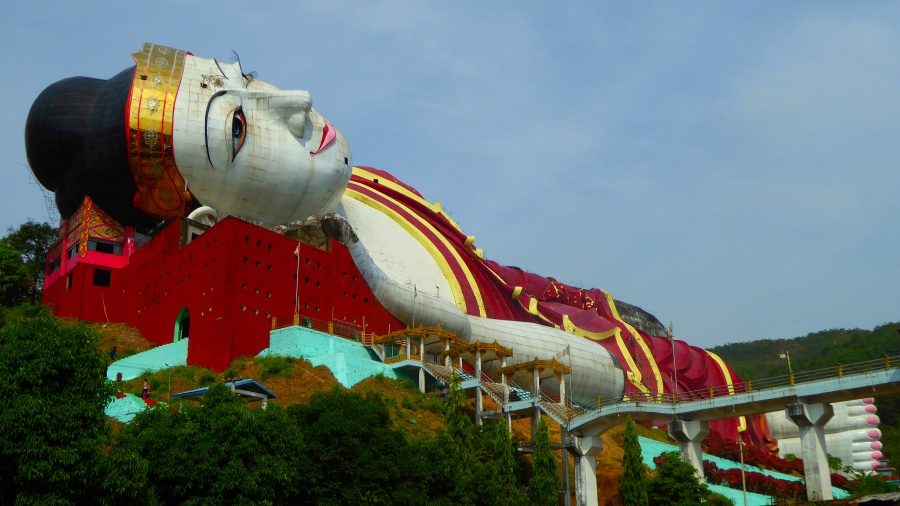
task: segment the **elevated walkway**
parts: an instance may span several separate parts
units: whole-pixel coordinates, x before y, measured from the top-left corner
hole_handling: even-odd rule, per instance
[[[894,365],[900,363],[900,357],[888,357],[881,359],[824,369],[800,374],[697,391],[632,398],[628,396],[598,399],[599,407],[570,420],[566,427],[571,431],[580,431],[586,433],[602,432],[618,424],[615,419],[629,416],[634,419],[669,420],[675,419],[714,420],[781,410],[798,400],[808,404],[828,403],[900,393],[900,369]]]

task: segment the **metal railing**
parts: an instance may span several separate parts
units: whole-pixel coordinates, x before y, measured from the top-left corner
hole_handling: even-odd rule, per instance
[[[623,402],[646,402],[664,404],[676,404],[700,401],[720,397],[785,387],[803,383],[812,383],[823,380],[840,378],[849,375],[855,375],[890,369],[892,365],[900,363],[900,356],[887,356],[883,358],[845,365],[841,364],[832,367],[755,380],[750,380],[730,385],[712,386],[697,390],[666,393],[638,392],[612,396],[597,397],[597,408]]]
[[[307,328],[313,330],[338,336],[344,338],[359,341],[363,340],[363,327],[358,325],[341,320],[335,320],[327,321],[303,315],[299,313],[294,314],[286,317],[273,317],[271,329],[275,330],[295,326]]]
[[[647,392],[632,392],[619,395],[598,397],[596,409],[578,404],[567,398],[565,404],[569,419],[589,413],[604,406],[626,402],[641,402],[661,404],[678,404],[712,399],[720,397],[790,386],[800,383],[810,383],[822,380],[840,378],[846,375],[857,375],[891,368],[892,364],[900,364],[900,355],[894,356],[885,355],[884,358],[802,372],[726,385],[712,386],[696,390],[661,393]],[[386,365],[409,359],[426,362],[416,343],[411,343],[408,351],[405,345],[399,346],[400,353],[390,356],[384,344],[374,344],[374,334],[364,334],[362,326],[339,320],[326,321],[296,313],[288,317],[272,317],[272,330],[295,326],[299,326],[357,341],[373,350]],[[508,401],[533,400],[535,392],[522,388],[508,377],[507,382],[509,397]],[[476,379],[472,375],[456,367],[452,369],[463,381]],[[539,401],[560,405],[559,401],[541,391]],[[500,385],[482,371],[480,381],[496,385]]]

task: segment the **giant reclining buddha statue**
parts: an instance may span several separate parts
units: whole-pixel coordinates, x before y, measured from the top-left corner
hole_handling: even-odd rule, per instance
[[[569,349],[572,371],[565,390],[575,400],[592,406],[598,396],[672,393],[693,391],[742,381],[718,356],[678,340],[671,342],[657,318],[635,306],[616,300],[601,289],[582,289],[489,260],[442,208],[387,172],[364,166],[353,167],[350,146],[342,134],[314,108],[308,91],[283,90],[244,72],[239,61],[228,63],[159,45],[147,44],[133,56],[137,64],[106,80],[74,76],[51,85],[35,100],[26,123],[26,150],[32,171],[42,185],[55,193],[56,204],[63,219],[74,214],[86,196],[119,223],[147,231],[162,221],[201,215],[213,219],[231,215],[271,229],[300,220],[332,214],[347,222],[355,234],[345,245],[379,302],[405,324],[440,325],[468,341],[497,342],[516,351],[509,364],[553,356]],[[714,421],[711,427],[727,437],[763,446],[768,440],[763,416]],[[435,287],[434,293],[423,294],[421,287]],[[555,380],[545,382],[552,391]]]

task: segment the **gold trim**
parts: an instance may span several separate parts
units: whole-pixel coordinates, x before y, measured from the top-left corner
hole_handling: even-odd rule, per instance
[[[130,97],[128,124],[129,163],[137,189],[134,199],[134,205],[156,219],[168,220],[185,216],[192,202],[185,181],[177,169],[175,162],[172,138],[175,101],[184,68],[185,51],[144,42],[141,51],[131,54],[137,64]]]
[[[705,351],[717,364],[719,366],[725,377],[728,389],[729,395],[734,395],[735,393],[733,383],[733,379],[728,369],[728,367],[725,363],[719,356],[712,352],[705,350]]]
[[[344,194],[381,212],[389,217],[413,236],[426,250],[439,265],[453,292],[456,304],[464,312],[468,312],[462,288],[462,283],[453,272],[448,259],[437,249],[436,245],[419,230],[407,219],[389,207],[376,200],[348,187]],[[431,231],[434,235],[444,246],[460,268],[467,283],[474,296],[478,311],[477,316],[486,317],[486,311],[480,288],[471,271],[454,246],[446,237],[429,222],[403,203],[383,193],[377,192],[384,198],[407,212],[413,219]],[[375,188],[367,187],[373,191],[379,191]]]
[[[460,226],[444,211],[439,201],[433,204],[401,185],[370,172],[360,167],[352,167],[352,173],[359,177],[391,189],[419,203],[424,205],[433,211],[440,214],[453,226],[462,233]]]

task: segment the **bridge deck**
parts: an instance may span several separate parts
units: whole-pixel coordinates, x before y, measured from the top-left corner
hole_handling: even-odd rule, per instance
[[[669,420],[676,418],[695,420],[713,420],[777,411],[796,401],[810,403],[835,402],[900,393],[900,368],[893,367],[880,370],[795,384],[684,402],[620,402],[609,404],[569,421],[567,430],[587,435],[599,434],[624,421],[629,416],[633,419]]]

